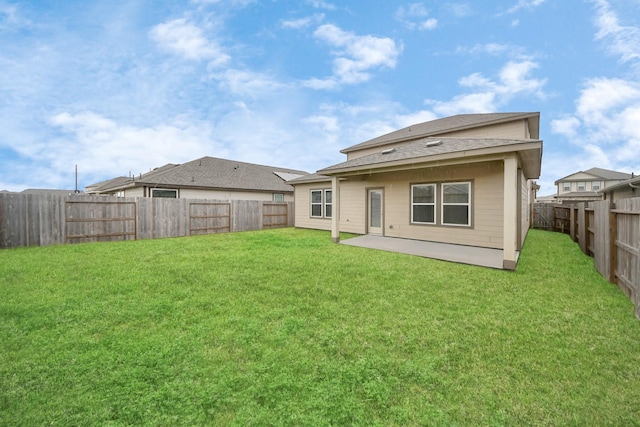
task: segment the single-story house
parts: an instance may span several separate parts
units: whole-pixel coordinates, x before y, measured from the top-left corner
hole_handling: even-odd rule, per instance
[[[640,197],[640,176],[636,176],[632,173],[629,179],[611,185],[599,191],[603,196],[605,200],[609,200],[613,202],[623,199]]]
[[[253,200],[287,202],[294,200],[294,187],[285,181],[309,174],[306,172],[287,168],[268,166],[211,157],[204,157],[182,164],[168,164],[138,176],[118,177],[89,186],[85,188],[87,194],[109,195],[123,197],[155,197],[178,198],[232,200]]]
[[[341,231],[444,243],[502,250],[502,268],[515,270],[518,255],[530,226],[530,209],[534,198],[531,180],[539,178],[541,169],[542,142],[539,138],[539,113],[494,113],[490,114],[463,114],[413,125],[341,150],[347,157],[346,161],[290,181],[295,187],[295,227],[331,230],[333,241],[338,242]]]
[[[554,184],[558,188],[555,197],[557,203],[572,203],[596,201],[603,200],[603,191],[609,187],[620,183],[631,178],[631,174],[595,167],[584,171],[576,172],[555,181]]]

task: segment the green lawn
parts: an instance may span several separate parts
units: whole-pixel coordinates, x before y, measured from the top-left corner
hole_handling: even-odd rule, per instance
[[[635,319],[631,302],[616,288],[602,279],[568,236],[534,230],[529,234],[517,272],[506,272],[332,244],[328,232],[282,229],[186,238],[0,250],[0,425],[112,425],[239,425],[361,425],[365,426],[470,425],[640,425],[640,321]]]

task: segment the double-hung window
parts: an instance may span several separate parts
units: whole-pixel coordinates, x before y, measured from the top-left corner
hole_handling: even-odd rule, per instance
[[[311,190],[311,217],[318,218],[323,218],[323,190]]]
[[[319,189],[317,190],[311,190],[311,218],[332,218],[332,189]]]
[[[442,225],[467,226],[471,225],[471,182],[456,182],[454,183],[443,183],[441,187],[442,189]]]
[[[436,214],[435,215],[436,201],[436,184],[417,184],[411,186],[411,222],[419,224],[435,224]]]
[[[571,191],[571,182],[563,182],[563,191]]]
[[[584,182],[578,182],[577,185],[577,190],[580,191],[585,191],[586,187],[586,183]]]
[[[331,218],[332,216],[332,190],[324,190],[325,196],[324,214],[325,218]]]
[[[597,191],[601,189],[601,181],[593,181],[592,184],[592,189],[593,191]]]

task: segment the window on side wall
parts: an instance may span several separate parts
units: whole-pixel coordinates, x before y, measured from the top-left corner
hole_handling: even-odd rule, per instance
[[[570,191],[571,189],[571,183],[569,182],[564,182],[563,185],[563,191]]]
[[[177,198],[177,190],[165,189],[151,189],[151,197],[158,198]]]
[[[456,226],[471,226],[471,182],[456,182],[454,183],[446,183],[442,184],[442,224]]]
[[[577,185],[577,191],[585,191],[586,187],[586,183],[584,182],[578,182]]]
[[[597,191],[601,189],[601,181],[593,181],[592,184],[592,190]]]
[[[311,190],[311,217],[318,218],[322,218],[323,204],[323,190]]]
[[[282,193],[273,193],[273,202],[284,202],[284,194]]]
[[[325,218],[331,218],[332,216],[332,190],[325,190],[325,208],[324,210],[325,214],[324,213]]]
[[[411,186],[411,200],[412,204],[411,209],[411,222],[418,224],[435,224],[436,184],[417,184]]]

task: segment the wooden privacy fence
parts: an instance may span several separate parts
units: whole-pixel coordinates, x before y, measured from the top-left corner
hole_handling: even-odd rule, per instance
[[[564,205],[544,203],[534,203],[532,211],[532,227],[534,228],[565,233],[569,234],[570,224],[570,206]]]
[[[609,200],[571,205],[570,212],[570,234],[572,239],[578,243],[582,251],[594,258],[594,264],[598,272],[612,283],[616,284],[634,303],[636,316],[640,319],[640,198],[618,200],[612,205]]]
[[[272,202],[244,200],[223,201],[211,200],[154,198],[123,198],[96,196],[80,196],[32,195],[13,193],[0,193],[0,248],[10,248],[24,246],[45,246],[55,244],[106,241],[146,239],[253,230],[294,226],[293,202],[276,203]]]

